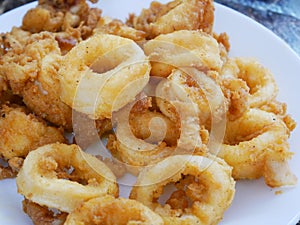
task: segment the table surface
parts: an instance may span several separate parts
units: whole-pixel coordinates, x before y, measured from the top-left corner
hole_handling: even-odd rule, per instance
[[[238,11],[252,18],[258,22],[262,24],[272,31],[281,38],[300,56],[300,0],[215,0],[215,2],[225,5]],[[0,14],[24,4],[34,0],[0,0]],[[300,225],[300,221],[296,224]]]

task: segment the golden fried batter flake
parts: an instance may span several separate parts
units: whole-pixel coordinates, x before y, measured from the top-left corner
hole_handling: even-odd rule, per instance
[[[22,107],[10,107],[5,105],[1,107],[0,128],[0,156],[5,160],[9,160],[15,157],[20,157],[25,158],[30,151],[34,150],[38,147],[46,144],[58,142],[65,142],[62,130],[47,125],[46,122],[36,117],[35,115],[26,113],[26,109]]]
[[[162,34],[172,33],[173,31],[182,30],[201,30],[207,33],[211,33],[212,31],[214,19],[214,8],[212,0],[175,0],[165,4],[154,1],[151,4],[149,9],[143,9],[140,15],[138,16],[131,14],[127,22],[127,24],[135,28],[135,29],[145,31],[148,39],[150,39]]]

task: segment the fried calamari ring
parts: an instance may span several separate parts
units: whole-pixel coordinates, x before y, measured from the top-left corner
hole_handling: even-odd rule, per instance
[[[109,225],[135,224],[146,225],[164,225],[162,218],[140,202],[134,200],[122,198],[117,199],[111,196],[107,195],[102,197],[92,199],[86,202],[80,206],[74,211],[68,215],[67,219],[64,225],[75,225],[80,224],[85,225],[89,224],[102,225],[102,224]]]
[[[260,107],[276,98],[278,92],[278,88],[272,73],[266,68],[254,59],[236,58],[235,61],[238,67],[239,71],[237,76],[242,79],[246,82],[250,89],[249,105],[253,108],[256,107]]]
[[[154,39],[147,42],[144,46],[145,55],[149,55],[152,67],[151,71],[151,75],[155,76],[166,77],[172,72],[172,69],[180,67],[195,67],[204,70],[220,70],[223,63],[221,59],[219,44],[212,36],[200,31],[194,31],[183,30],[179,31],[176,31],[172,33],[160,35]]]
[[[187,99],[194,103],[197,109],[197,114],[199,118],[199,123],[202,125],[206,125],[214,120],[214,122],[222,120],[224,116],[225,110],[225,99],[221,90],[218,84],[204,73],[196,70],[182,69],[184,70],[173,70],[171,74],[168,76],[167,80],[163,80],[158,86],[157,91],[157,96],[163,96],[163,98],[157,100],[157,104],[159,108],[163,114],[170,118],[174,118],[174,111],[170,105],[175,101],[187,101]],[[185,93],[184,96],[181,92]],[[183,91],[179,91],[181,88]]]
[[[234,120],[242,116],[250,107],[249,99],[250,97],[250,89],[247,84],[244,80],[237,77],[239,69],[233,58],[228,58],[222,67],[219,78],[218,76],[220,86],[228,102],[228,109],[227,118],[230,120]]]
[[[126,165],[128,170],[134,174],[138,173],[140,167],[149,165],[158,161],[172,154],[174,147],[166,146],[166,143],[160,140],[154,143],[148,142],[140,138],[135,136],[131,129],[129,122],[129,116],[125,110],[118,112],[115,118],[117,118],[116,135],[110,135],[108,139],[107,147],[110,151],[114,157],[115,157]],[[155,127],[158,132],[158,135],[155,135],[155,138],[160,138],[165,136],[165,129],[158,129],[156,128],[161,128],[161,123],[166,124],[158,118],[158,123],[152,123],[151,125]],[[150,128],[150,132],[154,129]]]
[[[274,114],[253,108],[248,111],[241,117],[236,120],[227,122],[227,128],[223,144],[218,155],[220,157],[224,159],[227,163],[233,167],[233,177],[236,179],[255,179],[263,176],[267,184],[272,187],[276,186],[289,185],[295,184],[296,180],[295,177],[289,169],[285,168],[280,169],[280,165],[286,168],[285,162],[291,158],[292,154],[289,150],[288,140],[290,132],[283,121]],[[274,167],[277,167],[278,171],[277,177],[281,179],[276,181]],[[280,170],[285,171],[284,173],[280,175]]]
[[[29,114],[24,107],[14,106],[10,107],[5,105],[3,105],[0,111],[1,115],[0,120],[0,157],[7,161],[15,157],[25,158],[30,151],[34,150],[39,147],[47,144],[59,142],[65,143],[66,141],[63,134],[63,130],[53,127],[47,125],[45,121],[44,121],[32,114]]]
[[[175,127],[180,128],[180,135],[175,146],[168,146],[164,141],[167,133],[166,129],[168,129],[168,123],[174,123],[164,116],[152,117],[149,125],[151,136],[144,140],[134,135],[130,126],[130,117],[131,105],[130,105],[115,113],[114,119],[116,122],[116,136],[110,136],[109,138],[107,147],[116,158],[125,163],[129,170],[135,174],[138,171],[143,167],[152,165],[173,154],[177,155],[180,154],[191,154],[196,151],[206,151],[206,149],[202,142],[200,134],[200,127],[198,117],[194,105],[190,102],[181,102],[173,102],[179,116],[179,120],[176,122]]]
[[[231,176],[231,172],[232,168],[226,164],[223,160],[216,158],[216,160],[201,156],[179,155],[169,157],[155,165],[142,171],[139,175],[136,184],[131,191],[130,198],[138,200],[163,217],[165,224],[179,225],[182,224],[215,224],[221,220],[224,212],[230,205],[235,192],[235,182]],[[173,182],[179,190],[174,192],[170,199],[163,205],[157,202],[159,198],[163,193],[163,187]],[[182,204],[183,199],[191,202]]]
[[[88,39],[80,43],[64,56],[63,62],[60,70],[61,92],[61,99],[68,105],[80,112],[87,114],[91,117],[96,119],[111,118],[112,112],[121,108],[134,99],[137,94],[142,91],[149,79],[150,66],[141,48],[132,40],[113,35],[105,34],[96,34]],[[127,87],[125,93],[122,91]]]
[[[90,199],[101,196],[105,194],[118,195],[118,188],[115,176],[107,166],[99,160],[93,156],[81,151],[79,147],[75,145],[55,144],[42,146],[29,154],[25,160],[23,166],[18,175],[16,180],[19,193],[23,195],[28,199],[43,206],[57,209],[63,212],[71,212],[81,203]]]
[[[151,39],[161,34],[171,33],[178,30],[203,30],[204,32],[211,33],[212,31],[214,19],[214,6],[212,0],[176,0],[170,2],[166,4],[162,4],[156,1],[152,2],[149,9],[144,9],[138,17],[132,14],[127,22],[131,26],[138,30],[142,30],[146,32],[148,39]]]

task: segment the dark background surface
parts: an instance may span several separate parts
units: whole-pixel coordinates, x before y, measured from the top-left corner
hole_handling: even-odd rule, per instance
[[[292,49],[300,56],[300,0],[215,0],[215,2],[225,5],[238,11],[252,18],[258,22],[262,24],[271,30],[289,44]],[[34,0],[0,0],[0,14],[7,11]],[[300,225],[300,221],[296,224]],[[276,216],[281,216],[279,215],[273,215]]]

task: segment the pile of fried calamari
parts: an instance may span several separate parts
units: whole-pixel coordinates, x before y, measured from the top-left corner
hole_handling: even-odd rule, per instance
[[[234,197],[236,180],[264,178],[267,186],[276,187],[296,184],[297,179],[290,169],[288,163],[293,154],[289,149],[288,138],[297,124],[286,111],[287,105],[277,100],[278,88],[271,72],[253,58],[233,58],[228,55],[230,48],[229,39],[226,33],[217,34],[213,32],[214,16],[213,0],[175,0],[165,4],[153,1],[148,9],[143,9],[139,15],[130,14],[126,22],[102,16],[102,9],[92,7],[84,0],[39,0],[37,6],[26,13],[21,26],[12,28],[10,32],[2,33],[0,39],[0,179],[16,177],[18,192],[24,196],[23,209],[35,224],[197,224],[213,225],[218,223]],[[128,172],[138,177],[128,199],[120,197],[118,179]],[[84,152],[99,139],[107,139],[106,149],[111,153],[111,158]]]

